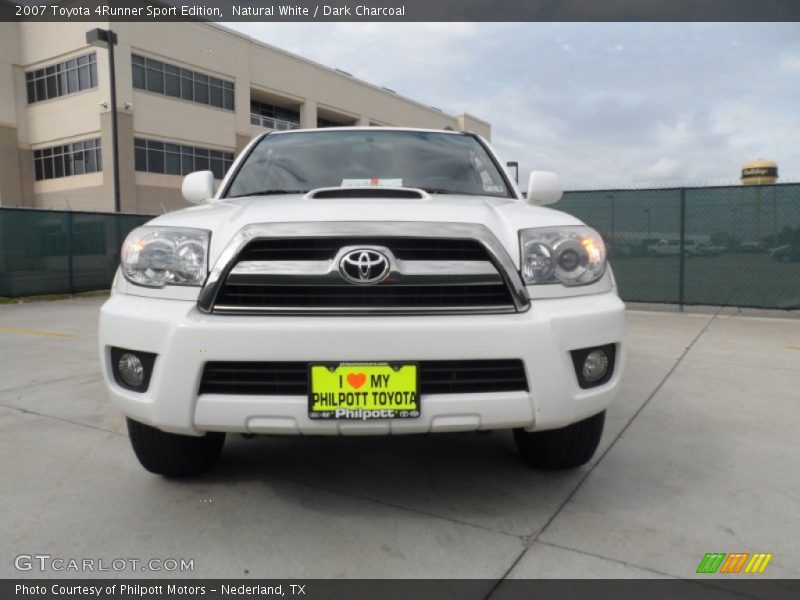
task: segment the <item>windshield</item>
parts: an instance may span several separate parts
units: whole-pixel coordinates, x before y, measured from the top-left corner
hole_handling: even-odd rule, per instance
[[[451,193],[503,197],[513,197],[495,164],[479,141],[474,136],[431,132],[371,130],[332,130],[269,135],[265,136],[247,157],[228,189],[226,197],[283,193],[302,193],[321,187],[403,187],[420,188],[432,193]]]

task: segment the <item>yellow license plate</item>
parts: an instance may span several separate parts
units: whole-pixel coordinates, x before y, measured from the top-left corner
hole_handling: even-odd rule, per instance
[[[313,419],[351,419],[356,420],[414,418],[420,417],[420,403],[418,391],[418,366],[414,364],[366,363],[341,363],[337,364],[313,364],[309,366],[309,416]]]

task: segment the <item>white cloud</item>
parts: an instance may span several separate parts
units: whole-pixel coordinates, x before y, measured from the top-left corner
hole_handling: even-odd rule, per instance
[[[656,182],[665,181],[672,181],[679,179],[685,163],[679,159],[662,157],[644,170],[637,180],[644,181]]]
[[[780,67],[781,71],[786,73],[793,74],[800,74],[800,52],[795,54],[787,54],[783,56],[780,62]]]
[[[534,167],[560,171],[568,187],[627,186],[647,179],[707,182],[735,178],[742,162],[763,154],[779,162],[783,180],[800,180],[800,68],[800,25],[786,23],[319,23],[237,23],[228,25],[256,38],[334,68],[340,68],[374,84],[388,87],[425,104],[438,106],[451,113],[468,112],[491,122],[494,143],[505,158],[521,162],[521,179]]]

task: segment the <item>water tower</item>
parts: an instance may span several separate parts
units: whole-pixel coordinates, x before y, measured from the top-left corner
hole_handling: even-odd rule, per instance
[[[778,166],[776,162],[765,159],[757,159],[746,163],[742,166],[741,175],[741,181],[743,185],[767,185],[776,183],[778,178]],[[757,241],[761,241],[761,212],[762,196],[761,187],[756,188],[755,211],[755,237]],[[777,233],[777,210],[774,195],[773,193],[773,217],[775,233]]]
[[[755,185],[774,184],[778,178],[778,165],[774,161],[763,159],[756,160],[747,162],[743,165],[741,173],[741,181],[743,185]]]

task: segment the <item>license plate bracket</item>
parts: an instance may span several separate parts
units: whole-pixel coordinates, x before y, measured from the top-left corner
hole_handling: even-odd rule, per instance
[[[418,418],[421,413],[419,390],[419,364],[412,362],[364,362],[310,363],[308,367],[308,413],[310,418],[316,420],[349,420],[400,419]]]

